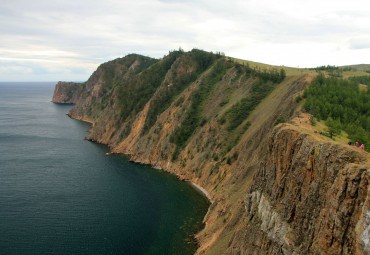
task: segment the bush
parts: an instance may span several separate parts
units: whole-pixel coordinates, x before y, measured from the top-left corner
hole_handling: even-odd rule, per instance
[[[349,77],[349,80],[357,82],[363,84],[370,85],[370,76],[368,75],[364,75],[366,76],[361,76]]]
[[[222,125],[226,122],[226,118],[227,117],[223,116],[222,117],[218,119],[218,122]]]
[[[315,126],[317,122],[316,121],[315,117],[313,116],[310,117],[310,122],[312,126]]]
[[[298,102],[302,101],[303,98],[299,95],[296,99],[296,101],[295,99],[296,103],[300,103]]]
[[[183,101],[184,103],[185,98],[186,97],[182,96],[175,102],[175,106],[177,107],[181,105],[182,105]]]
[[[218,161],[219,157],[217,153],[214,152],[212,157],[213,157],[214,162],[215,161]]]
[[[227,98],[225,99],[224,99],[220,102],[219,106],[221,107],[225,105],[229,102],[229,99]]]
[[[231,158],[229,157],[227,157],[227,164],[231,165]]]
[[[276,120],[274,124],[274,126],[275,126],[281,123],[285,123],[286,121],[284,117],[280,115]]]
[[[174,151],[172,155],[172,160],[175,161],[176,161],[179,155],[180,151],[178,146],[176,146]]]

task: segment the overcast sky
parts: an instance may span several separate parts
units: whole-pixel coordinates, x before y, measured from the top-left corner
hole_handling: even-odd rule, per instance
[[[366,0],[337,1],[325,0],[242,0],[238,1],[196,0],[107,0],[0,0],[0,81],[85,81],[100,63],[132,53],[137,53],[157,58],[163,57],[169,50],[181,48],[187,51],[193,48],[223,52],[229,56],[270,64],[298,67],[313,67],[321,65],[340,65],[370,63],[370,2]]]

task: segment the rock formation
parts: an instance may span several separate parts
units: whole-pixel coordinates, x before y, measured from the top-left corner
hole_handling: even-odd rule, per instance
[[[56,103],[71,104],[75,104],[79,98],[81,92],[83,88],[83,84],[76,83],[72,82],[61,82],[61,81],[56,84],[52,100],[52,102]]]
[[[162,59],[157,60],[133,54],[102,64],[85,84],[57,83],[53,99],[56,103],[75,103],[69,115],[73,118],[84,120],[94,123],[88,139],[108,145],[113,153],[123,153],[131,155],[131,160],[148,164],[173,173],[204,188],[209,194],[212,204],[205,218],[206,227],[196,236],[200,246],[196,254],[370,254],[370,207],[368,187],[369,179],[369,157],[367,153],[333,142],[320,139],[292,124],[299,111],[296,98],[310,82],[314,74],[310,72],[300,72],[287,68],[266,66],[266,70],[219,55],[194,50],[190,52],[172,52]]]

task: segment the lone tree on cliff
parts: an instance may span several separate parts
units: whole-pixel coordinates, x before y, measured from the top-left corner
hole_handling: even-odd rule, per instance
[[[329,117],[326,122],[327,127],[327,131],[329,134],[330,138],[331,138],[336,135],[339,135],[341,132],[341,124],[339,120],[334,120],[330,117]]]

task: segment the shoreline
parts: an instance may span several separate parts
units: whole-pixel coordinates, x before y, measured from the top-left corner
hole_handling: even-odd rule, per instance
[[[205,197],[206,197],[211,204],[213,204],[212,198],[211,197],[208,191],[199,185],[191,181],[188,181],[190,184],[192,186],[200,193]]]
[[[90,123],[92,126],[92,128],[95,124],[96,123],[92,120],[85,118],[81,117],[83,118],[76,118],[74,117],[69,113],[66,114],[69,118],[81,121],[88,123]]]
[[[210,202],[210,204],[213,204],[213,201],[211,196],[207,190],[198,184],[190,180],[186,179],[182,179],[181,176],[176,173],[171,171],[166,167],[166,169],[163,169],[161,166],[144,163],[138,160],[136,160],[131,156],[134,154],[127,154],[119,152],[111,152],[107,155],[116,154],[120,154],[131,157],[130,158],[129,161],[133,163],[138,164],[147,165],[154,169],[164,171],[173,175],[180,181],[183,181],[189,183],[190,185]]]
[[[213,204],[213,201],[211,196],[207,190],[198,184],[188,179],[182,179],[181,176],[176,173],[169,170],[167,166],[166,169],[164,169],[157,165],[155,165],[144,163],[138,160],[136,160],[132,158],[132,154],[127,154],[119,152],[110,152],[109,155],[114,154],[120,154],[131,157],[130,158],[129,161],[133,163],[138,164],[147,165],[154,169],[164,171],[173,175],[180,181],[183,181],[189,183],[190,185],[210,202],[210,204]]]
[[[111,155],[112,154],[119,154],[124,155],[129,157],[128,161],[137,164],[145,164],[156,170],[160,170],[172,174],[177,177],[178,180],[188,182],[194,189],[196,191],[201,195],[208,200],[209,204],[207,211],[203,218],[203,223],[206,224],[206,219],[210,212],[210,208],[213,203],[212,197],[206,189],[190,180],[182,180],[179,175],[173,172],[169,171],[169,169],[168,168],[164,169],[161,167],[156,165],[148,164],[135,160],[132,159],[132,155],[119,152],[112,152],[111,149],[107,156]],[[200,233],[205,229],[205,224],[204,226],[204,227],[192,235],[195,241],[197,248],[196,252],[199,251],[200,243],[200,239],[196,237]],[[72,119],[73,119],[89,123],[91,124],[91,128],[93,128],[95,124],[92,120],[88,120],[84,118],[77,118],[73,117],[70,113],[66,114]],[[94,140],[88,140],[98,144],[102,144],[109,147],[108,145]]]
[[[186,181],[187,182],[197,191],[203,196],[206,197],[210,204],[214,204],[211,196],[207,190],[206,189],[190,180],[182,180],[179,175],[166,169],[163,169],[162,167],[150,164],[148,164],[152,169],[161,170],[167,172],[176,176],[178,180]],[[106,154],[108,156],[112,154],[121,154],[130,157],[129,161],[133,163],[140,164],[146,164],[142,162],[138,161],[132,159],[132,155],[119,152],[114,152],[110,151],[110,152]],[[66,114],[69,118],[89,123],[94,127],[95,123],[94,121],[84,118],[77,118],[73,116],[69,113]],[[103,144],[97,141],[84,138],[87,140],[94,142],[94,143]],[[67,103],[57,103],[60,104],[69,104]],[[105,145],[109,147],[106,143]],[[51,101],[54,103],[56,102]],[[207,213],[205,216],[206,217]]]

